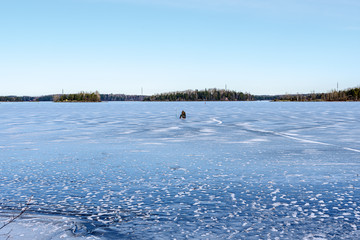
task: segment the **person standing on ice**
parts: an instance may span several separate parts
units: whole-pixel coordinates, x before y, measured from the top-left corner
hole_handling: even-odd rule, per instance
[[[183,110],[180,116],[180,119],[186,119],[186,114],[184,110]]]

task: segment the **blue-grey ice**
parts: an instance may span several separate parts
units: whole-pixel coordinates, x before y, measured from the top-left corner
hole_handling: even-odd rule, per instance
[[[359,103],[347,103],[223,102],[104,102],[100,103],[0,103],[0,226],[22,209],[32,195],[30,207],[19,219],[0,230],[0,238],[9,236],[13,239],[233,239],[360,239],[360,233],[360,110]],[[182,109],[187,113],[187,119],[178,119]]]

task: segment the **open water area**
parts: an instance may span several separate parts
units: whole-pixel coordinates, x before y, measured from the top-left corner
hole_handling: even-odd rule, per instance
[[[0,226],[23,208],[31,197],[29,208],[19,219],[0,230],[0,238],[17,239],[360,239],[360,104],[353,102],[320,102],[316,103],[260,102],[115,102],[89,103],[41,103],[0,103]],[[179,118],[182,109],[188,114],[185,120]]]

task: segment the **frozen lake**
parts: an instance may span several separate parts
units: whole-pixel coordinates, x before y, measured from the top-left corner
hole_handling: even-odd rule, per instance
[[[17,214],[32,195],[31,207],[20,219],[0,230],[0,238],[9,232],[11,239],[69,239],[270,239],[360,239],[360,103],[284,103],[262,102],[177,102],[170,103],[114,102],[104,103],[0,103],[0,226],[13,214]],[[186,110],[187,120],[178,120],[181,110]]]

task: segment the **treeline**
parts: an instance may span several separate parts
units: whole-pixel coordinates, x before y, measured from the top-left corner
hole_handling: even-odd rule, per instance
[[[282,95],[278,96],[274,99],[272,100],[277,101],[301,101],[305,102],[306,101],[359,101],[360,99],[360,88],[358,87],[356,88],[352,88],[340,91],[333,90],[327,93],[316,93],[304,94]]]
[[[112,101],[259,101],[263,100],[278,101],[352,101],[360,101],[360,87],[356,87],[340,91],[333,90],[327,93],[292,94],[278,95],[253,95],[246,93],[214,88],[213,89],[197,90],[191,90],[158,94],[150,96],[117,94],[99,94],[99,92],[88,93],[82,92],[75,94],[63,94],[47,95],[38,97],[22,96],[0,96],[0,101],[5,102],[43,101],[68,102],[89,102]]]
[[[23,98],[24,97],[10,96],[0,96],[0,101],[3,102],[20,102],[24,101]]]
[[[23,96],[0,96],[0,102],[18,102],[35,101],[45,101],[41,98],[43,97],[39,97]],[[50,101],[52,101],[52,96],[51,99]]]
[[[253,95],[253,100],[256,101],[273,101],[279,98],[281,96],[279,95]]]
[[[53,95],[46,95],[37,97],[23,96],[0,96],[0,102],[16,102],[37,101],[55,101],[57,102],[62,101],[66,101],[66,99],[69,101],[80,101],[75,99],[79,99],[83,98],[77,94],[64,94],[66,95],[59,94],[55,94]],[[145,97],[146,96],[140,95],[135,95],[115,94],[100,94],[100,100],[103,101],[143,101]]]
[[[254,100],[254,98],[251,94],[247,93],[233,91],[221,89],[215,89],[195,90],[190,90],[178,92],[174,92],[158,94],[151,96],[145,97],[143,101],[247,101]]]
[[[134,95],[116,94],[100,94],[101,97],[101,101],[143,101],[145,97],[146,96],[140,95]]]
[[[81,92],[77,94],[70,94],[54,95],[53,100],[55,102],[101,102],[101,98],[99,93],[98,91],[90,93],[82,92]]]

